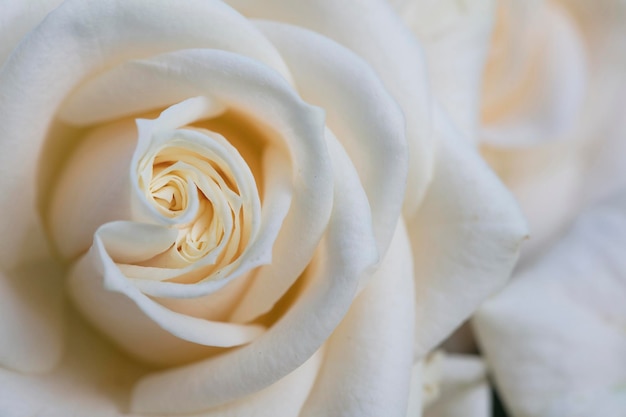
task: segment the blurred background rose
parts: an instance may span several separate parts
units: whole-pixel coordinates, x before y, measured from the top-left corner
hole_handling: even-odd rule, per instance
[[[468,139],[479,147],[485,159],[514,193],[530,223],[531,237],[525,247],[512,284],[484,306],[474,321],[476,333],[466,324],[443,346],[451,351],[477,352],[474,335],[510,416],[622,416],[626,407],[626,265],[621,252],[626,245],[625,192],[626,119],[626,3],[618,0],[532,0],[460,1],[400,0],[393,2],[425,46],[436,95],[442,107],[448,110]],[[496,414],[505,412],[497,407]]]

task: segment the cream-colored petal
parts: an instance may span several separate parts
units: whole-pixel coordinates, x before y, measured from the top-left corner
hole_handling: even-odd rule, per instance
[[[381,263],[372,279],[359,295],[341,324],[329,339],[325,347],[324,362],[312,392],[300,415],[304,417],[319,416],[390,416],[404,417],[406,412],[413,350],[414,307],[412,254],[405,226],[401,219],[397,227],[387,255]]]
[[[405,114],[407,141],[409,149],[409,171],[406,197],[404,210],[407,215],[415,212],[431,178],[434,159],[434,142],[431,136],[431,121],[429,85],[426,76],[426,69],[421,48],[408,28],[404,26],[399,17],[386,2],[377,0],[320,0],[304,2],[295,2],[288,0],[270,0],[261,2],[254,0],[231,0],[227,2],[248,17],[278,21],[313,30],[336,41],[357,53],[376,71],[385,86],[396,100]]]
[[[110,257],[109,252],[116,251],[115,240],[107,239],[112,235],[145,233],[146,229],[142,224],[117,222],[104,225],[96,233],[93,245],[89,252],[76,263],[70,272],[69,289],[72,299],[79,309],[91,322],[108,335],[119,345],[136,357],[152,363],[169,365],[198,359],[212,352],[211,347],[231,347],[247,343],[259,336],[264,331],[261,325],[243,325],[215,322],[181,314],[166,308],[142,293],[124,276],[118,267]]]
[[[130,201],[131,191],[129,172],[130,163],[137,140],[137,130],[132,120],[125,120],[113,124],[95,128],[83,137],[79,145],[64,164],[63,170],[52,193],[47,222],[52,240],[59,253],[66,259],[73,259],[87,251],[92,243],[94,234],[99,226],[110,221],[121,220],[130,220],[132,216]]]
[[[491,417],[491,393],[487,379],[486,368],[483,362],[479,357],[467,355],[444,355],[441,367],[441,374],[440,391],[436,399],[425,410],[423,417]]]
[[[526,37],[523,41],[532,43],[530,52],[521,57],[523,68],[527,68],[523,80],[518,81],[519,85],[514,85],[515,91],[497,100],[493,99],[483,109],[483,128],[480,135],[484,142],[501,146],[523,146],[534,145],[556,140],[570,133],[582,109],[588,81],[588,70],[584,40],[568,13],[561,7],[551,2],[544,2],[532,16],[532,24],[528,24],[521,36]],[[504,74],[486,73],[485,100],[491,99],[490,95],[501,94],[500,90],[510,85],[497,84],[501,76],[506,82],[513,63],[506,63]],[[495,50],[490,60],[510,60],[512,54],[520,53],[515,45],[503,44],[504,51]],[[516,19],[515,10],[508,10],[507,19]],[[496,56],[497,52],[503,56]]]
[[[11,152],[0,152],[0,192],[13,198],[0,200],[0,211],[5,219],[0,224],[0,264],[7,268],[20,263],[23,245],[27,240],[27,234],[37,226],[36,197],[36,175],[46,133],[59,106],[81,81],[86,78],[129,59],[142,58],[183,48],[214,48],[232,51],[252,57],[278,70],[285,69],[277,53],[252,24],[220,1],[191,0],[176,4],[166,0],[146,1],[127,1],[69,0],[53,11],[18,47],[16,51],[0,70],[0,134],[4,148]]]
[[[266,167],[275,171],[269,178],[276,182],[269,188],[279,199],[266,200],[269,204],[263,207],[261,231],[257,240],[251,244],[244,262],[230,273],[232,277],[260,264],[267,263],[272,253],[268,249],[275,237],[274,250],[278,253],[291,253],[288,257],[279,257],[261,271],[255,281],[259,283],[234,315],[234,321],[246,322],[268,311],[292,284],[308,263],[326,225],[330,211],[333,182],[330,177],[330,166],[323,138],[324,117],[320,110],[305,103],[295,94],[290,85],[273,70],[250,59],[230,53],[213,50],[187,50],[161,56],[148,60],[129,62],[102,76],[102,84],[96,87],[123,93],[141,78],[143,89],[157,88],[164,83],[171,86],[192,86],[196,94],[203,94],[225,106],[237,110],[267,131],[270,142],[266,147],[271,154],[267,158],[280,163]],[[159,296],[199,296],[211,291],[214,283],[208,282],[192,286],[146,280],[137,283],[143,290]],[[293,194],[289,205],[285,194],[288,190],[282,177],[286,172],[288,164],[290,169],[290,179]]]
[[[19,267],[9,272],[0,271],[0,343],[0,366],[20,372],[45,372],[53,368],[61,357],[64,348],[63,313],[62,268],[53,261],[40,261]]]
[[[361,280],[378,260],[375,241],[371,225],[371,218],[366,197],[359,183],[358,176],[341,146],[330,137],[328,144],[332,159],[335,185],[333,211],[325,236],[320,245],[316,260],[301,279],[306,280],[301,293],[285,314],[265,333],[249,345],[215,358],[147,376],[140,381],[135,388],[132,400],[132,409],[138,412],[169,413],[174,412],[192,412],[223,404],[264,388],[279,380],[306,361],[331,334],[348,310]]]
[[[407,145],[404,130],[404,120],[401,112],[372,69],[360,58],[350,50],[318,34],[294,26],[264,21],[257,24],[280,52],[294,78],[295,83],[304,100],[320,107],[326,111],[327,125],[342,143],[354,164],[370,202],[379,252],[385,253],[395,228],[394,220],[399,216],[405,192],[407,166]]]
[[[450,124],[439,111],[435,120],[436,132],[441,142],[434,180],[424,201],[416,216],[408,221],[414,257],[417,305],[417,339],[416,354],[419,358],[435,346],[474,311],[481,302],[501,288],[508,278],[517,259],[520,247],[527,234],[526,225],[515,202],[510,194],[487,167],[474,150],[461,140]]]
[[[46,15],[65,0],[33,0],[29,1],[15,0],[5,0],[2,4],[2,13],[0,13],[0,67],[4,63],[16,46],[22,39],[26,35],[44,19]]]
[[[476,141],[483,70],[492,35],[496,2],[492,0],[475,0],[469,1],[447,0],[411,0],[397,3],[396,7],[402,18],[417,36],[424,48],[433,94],[462,133],[470,140]]]
[[[626,280],[626,266],[622,251],[626,243],[626,199],[624,192],[580,217],[563,239],[534,266],[525,270],[509,287],[482,307],[474,318],[475,329],[502,396],[514,416],[620,416],[626,404],[626,368],[624,359],[626,355]]]

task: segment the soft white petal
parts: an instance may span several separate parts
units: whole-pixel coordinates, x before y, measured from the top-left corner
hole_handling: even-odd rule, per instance
[[[21,372],[46,372],[55,366],[63,352],[64,343],[63,322],[63,313],[62,268],[53,261],[43,261],[19,267],[9,272],[0,271],[0,342],[0,365]]]
[[[541,7],[537,8],[524,29],[513,26],[512,30],[524,30],[515,36],[523,36],[522,42],[530,43],[530,50],[524,56],[523,49],[518,45],[505,43],[494,48],[485,78],[485,106],[483,110],[483,129],[480,134],[483,141],[502,146],[526,146],[557,140],[570,132],[579,116],[586,93],[588,72],[584,42],[572,19],[564,9],[550,2],[545,2]],[[526,70],[521,80],[510,80],[510,73],[519,70],[512,66],[520,66]],[[504,10],[500,18],[515,20],[517,10]],[[493,98],[512,86],[515,90],[502,97]],[[517,63],[512,61],[513,54],[520,54],[523,62]],[[503,66],[499,73],[490,69]]]
[[[533,267],[526,270],[509,287],[479,310],[474,322],[478,336],[503,397],[514,416],[619,416],[626,401],[626,335],[623,331],[626,327],[626,264],[622,253],[626,243],[626,195],[622,193],[580,217],[561,242]]]
[[[316,258],[305,273],[302,291],[286,313],[264,334],[248,345],[213,359],[197,362],[187,366],[149,375],[140,381],[135,388],[132,400],[132,409],[137,411],[163,413],[174,412],[191,412],[223,404],[264,388],[288,374],[307,360],[331,334],[348,310],[360,282],[378,260],[375,242],[371,225],[371,216],[366,197],[359,183],[358,177],[345,152],[332,137],[328,137],[328,145],[333,164],[335,188],[333,209],[330,221]]]
[[[442,362],[440,391],[436,400],[427,407],[423,415],[425,417],[491,417],[491,394],[487,378],[486,369],[482,360],[477,357],[468,355],[445,355]]]
[[[111,235],[128,234],[138,234],[146,230],[143,224],[117,223],[103,225],[96,233],[94,244],[88,253],[75,264],[71,271],[68,284],[71,297],[82,313],[94,324],[134,356],[149,362],[159,364],[175,364],[201,358],[212,352],[211,347],[230,347],[247,343],[259,336],[264,331],[261,325],[244,325],[216,322],[185,315],[169,310],[139,291],[122,273],[119,268],[110,257],[109,252],[114,251],[116,242],[108,239]]]
[[[373,276],[372,280],[358,296],[347,315],[326,344],[324,362],[313,390],[300,416],[360,416],[393,416],[404,417],[406,412],[413,350],[414,307],[412,254],[404,222],[400,220],[388,253]]]
[[[0,13],[0,68],[15,47],[29,31],[35,27],[44,19],[46,15],[65,0],[32,0],[28,1],[16,0],[4,0],[2,4],[2,13]]]
[[[271,264],[263,267],[242,304],[241,309],[234,312],[233,320],[240,322],[248,321],[270,310],[306,267],[326,225],[330,211],[332,186],[330,167],[323,139],[324,118],[321,110],[306,104],[298,97],[287,82],[271,69],[243,56],[215,50],[185,50],[156,57],[150,60],[134,61],[119,66],[85,87],[112,91],[116,97],[123,97],[127,89],[140,84],[143,92],[163,85],[192,87],[196,94],[203,94],[230,108],[240,112],[267,133],[268,159],[276,163],[266,168],[275,170],[268,179],[272,185],[267,187],[274,198],[264,200],[262,226],[258,239],[249,250],[248,258],[231,276],[240,273],[250,266],[266,263],[271,254],[269,249],[271,241],[276,237],[273,252],[290,256],[277,256]],[[209,293],[215,283],[207,282],[193,286],[145,280],[136,284],[144,291],[160,296],[198,296]],[[286,185],[283,176],[289,164],[291,188]],[[293,195],[289,206],[286,196],[289,191]]]
[[[51,236],[56,248],[65,259],[73,259],[88,250],[93,240],[93,235],[99,226],[107,222],[117,220],[130,220],[132,216],[130,202],[131,190],[129,173],[130,163],[137,140],[137,130],[132,120],[125,120],[117,123],[96,128],[83,137],[78,147],[66,161],[61,175],[53,192],[47,219]]]
[[[258,26],[280,52],[293,76],[299,92],[304,100],[320,107],[326,111],[327,125],[342,143],[356,168],[370,202],[379,252],[385,253],[395,228],[394,220],[400,213],[405,191],[407,162],[407,152],[403,116],[397,105],[389,95],[373,70],[353,52],[323,36],[298,27],[272,22],[259,22]]]
[[[483,300],[501,288],[508,278],[518,256],[520,246],[527,233],[525,223],[513,198],[471,147],[459,139],[459,135],[439,111],[435,121],[436,132],[441,144],[439,149],[434,179],[422,205],[415,217],[409,220],[409,232],[413,247],[416,281],[417,313],[417,338],[416,355],[420,357],[430,350],[470,315]]]
[[[406,199],[404,209],[405,213],[412,214],[418,206],[420,201],[431,178],[434,159],[434,142],[431,136],[431,127],[430,96],[422,50],[410,31],[386,2],[377,0],[321,0],[302,2],[296,2],[289,0],[270,0],[266,1],[246,0],[231,0],[227,2],[249,17],[278,21],[313,30],[332,39],[354,51],[372,66],[400,106],[405,115],[406,121],[407,141],[409,149],[409,170]]]
[[[3,214],[3,220],[0,224],[0,264],[7,268],[19,263],[24,243],[33,241],[27,234],[37,225],[36,200],[36,175],[46,133],[59,105],[82,80],[98,72],[129,59],[140,58],[183,48],[214,48],[232,51],[252,57],[287,74],[279,55],[251,23],[221,2],[208,0],[192,0],[181,3],[159,0],[148,2],[136,0],[128,1],[69,0],[53,11],[19,46],[16,51],[0,70],[0,133],[4,148],[12,151],[0,153],[0,192],[13,197],[0,199],[0,210]]]
[[[483,70],[491,38],[494,19],[495,0],[473,0],[469,1],[447,0],[414,0],[395,5],[402,18],[413,31],[423,45],[434,95],[462,133],[470,140],[476,139]]]

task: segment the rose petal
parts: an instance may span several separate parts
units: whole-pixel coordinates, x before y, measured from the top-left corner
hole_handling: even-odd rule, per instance
[[[409,220],[409,231],[413,248],[416,282],[417,312],[417,335],[416,356],[420,357],[436,345],[475,310],[482,301],[501,287],[506,281],[517,259],[520,246],[527,233],[526,225],[513,198],[473,150],[462,141],[441,112],[437,111],[435,121],[436,131],[441,142],[434,180],[424,202],[415,217]]]
[[[249,250],[248,261],[242,263],[239,268],[231,273],[233,277],[253,266],[269,262],[271,241],[276,238],[273,250],[277,253],[290,253],[273,260],[272,264],[262,268],[256,280],[267,283],[255,291],[251,301],[242,304],[242,310],[234,313],[233,321],[246,322],[268,311],[292,284],[307,265],[326,225],[330,211],[332,183],[326,148],[322,140],[323,116],[320,110],[304,103],[294,92],[289,84],[274,71],[250,59],[226,52],[213,50],[186,50],[141,61],[135,61],[122,65],[102,76],[101,82],[83,87],[123,92],[138,79],[144,80],[142,89],[158,88],[165,83],[170,86],[191,85],[197,94],[205,94],[227,107],[236,109],[267,130],[270,142],[266,148],[272,155],[267,157],[276,162],[285,159],[284,152],[290,156],[290,161],[266,167],[275,171],[269,178],[275,180],[274,186],[268,188],[273,194],[264,201],[262,228],[259,238]],[[135,282],[143,291],[156,296],[181,297],[200,296],[208,293],[213,284],[209,282],[191,286],[183,284],[145,280]],[[289,163],[291,171],[291,190],[285,188],[285,181],[281,179]],[[293,193],[290,207],[286,198],[286,192]],[[282,220],[288,207],[290,212]]]
[[[321,107],[326,111],[327,125],[342,143],[356,168],[370,203],[379,252],[384,255],[395,228],[393,221],[399,216],[405,191],[407,163],[407,154],[402,113],[370,67],[354,53],[329,39],[312,32],[293,26],[271,22],[258,22],[258,26],[280,52],[293,76],[299,92],[305,101]]]
[[[494,20],[495,0],[464,1],[448,0],[428,0],[426,1],[408,1],[396,6],[402,18],[414,32],[424,47],[433,93],[454,123],[468,139],[475,140],[478,126],[478,114],[484,65],[490,43]]]
[[[135,388],[132,400],[132,409],[138,412],[168,413],[173,412],[192,412],[223,404],[261,389],[277,381],[306,361],[323,343],[339,323],[349,308],[360,281],[377,261],[376,245],[371,227],[371,217],[366,197],[359,183],[358,176],[341,146],[331,137],[327,135],[335,180],[333,212],[316,261],[311,265],[306,277],[300,278],[307,280],[301,294],[286,314],[263,335],[247,346],[212,359],[197,362],[188,366],[150,375],[142,379]]]
[[[618,416],[626,403],[624,387],[626,383],[626,335],[623,331],[626,327],[626,265],[623,255],[623,248],[626,243],[626,199],[624,192],[583,215],[558,245],[533,267],[528,269],[500,294],[481,308],[475,317],[474,323],[479,339],[504,399],[514,414],[533,416],[584,416],[589,415]]]
[[[410,162],[406,198],[404,208],[405,214],[412,214],[416,209],[432,176],[432,171],[434,160],[434,143],[431,136],[431,122],[430,101],[425,64],[422,58],[422,52],[414,37],[386,2],[375,0],[320,0],[304,2],[295,2],[288,0],[269,0],[260,2],[253,0],[229,0],[228,2],[248,17],[272,20],[288,23],[318,32],[353,50],[374,68],[391,94],[398,102],[406,117],[406,131]]]
[[[64,338],[62,325],[63,313],[62,270],[54,261],[43,261],[20,267],[10,272],[0,272],[0,344],[0,365],[22,372],[45,372],[55,366],[63,352]]]
[[[406,411],[413,351],[412,347],[414,322],[413,271],[410,245],[403,220],[398,225],[388,253],[369,283],[355,301],[341,324],[327,342],[323,366],[312,392],[300,416],[404,416]]]
[[[574,125],[582,106],[587,85],[587,68],[583,41],[571,18],[561,7],[546,1],[536,12],[532,21],[526,28],[526,35],[540,28],[541,35],[527,36],[529,42],[536,42],[536,47],[525,57],[527,72],[511,96],[493,101],[493,105],[486,106],[483,116],[484,128],[481,133],[481,137],[485,142],[502,146],[527,146],[558,139]],[[486,72],[485,99],[490,99],[490,94],[499,94],[500,86],[490,84],[491,80],[500,81],[499,75]],[[507,59],[506,54],[515,54],[520,50],[505,44],[504,57],[495,59]]]
[[[468,355],[446,355],[443,360],[440,392],[437,399],[425,409],[424,417],[491,417],[491,395],[487,379],[485,366],[480,358]]]
[[[27,34],[43,20],[47,14],[65,0],[33,0],[26,2],[19,0],[4,0],[2,6],[2,12],[0,16],[0,68],[15,47],[22,39]]]
[[[19,264],[24,243],[33,241],[26,234],[38,224],[36,208],[36,174],[46,132],[60,104],[84,78],[129,59],[140,58],[183,48],[205,47],[229,50],[253,57],[275,68],[284,70],[284,65],[276,52],[251,23],[219,1],[192,0],[179,4],[174,4],[166,0],[105,2],[93,0],[69,0],[53,11],[17,48],[15,52],[0,70],[0,135],[3,139],[3,147],[12,151],[0,153],[0,191],[12,197],[0,199],[0,210],[7,221],[0,222],[0,264],[6,268]],[[47,71],[39,71],[44,64]]]
[[[103,226],[97,231],[92,248],[72,269],[69,282],[70,293],[74,301],[89,319],[118,343],[134,355],[144,360],[160,364],[179,363],[200,357],[210,351],[202,346],[223,347],[230,347],[248,343],[263,332],[262,325],[242,325],[209,321],[171,311],[149,298],[130,283],[110,257],[109,253],[120,250],[114,247],[116,242],[107,238],[121,234],[138,234],[146,231],[145,225],[133,223],[114,222]]]

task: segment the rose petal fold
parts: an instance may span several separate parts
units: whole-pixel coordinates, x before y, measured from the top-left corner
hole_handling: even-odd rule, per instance
[[[319,416],[393,416],[404,417],[406,412],[413,351],[414,310],[412,253],[403,220],[398,223],[389,251],[369,283],[358,296],[344,319],[325,345],[324,363],[314,387],[300,415],[304,417]]]
[[[483,300],[500,289],[507,280],[517,259],[521,244],[527,235],[527,227],[517,205],[511,195],[479,157],[475,150],[463,141],[441,111],[437,111],[435,121],[436,132],[440,142],[434,180],[417,215],[407,221],[413,249],[416,280],[417,314],[416,325],[417,333],[416,356],[420,357],[430,350],[472,313]]]
[[[473,320],[479,340],[503,398],[514,415],[545,417],[598,415],[605,416],[620,416],[626,404],[626,332],[626,263],[622,252],[626,242],[626,195],[624,191],[583,214],[557,245],[533,266],[524,270],[510,286],[480,309]]]
[[[197,362],[183,367],[152,374],[144,378],[136,385],[132,399],[132,411],[149,413],[195,412],[226,403],[257,391],[274,383],[301,365],[326,341],[348,310],[361,280],[371,273],[370,268],[379,261],[373,234],[369,205],[355,170],[340,144],[331,136],[327,136],[329,151],[333,163],[334,183],[334,200],[331,218],[315,259],[301,278],[305,280],[303,289],[288,311],[265,333],[248,345],[215,358]]]
[[[300,94],[304,100],[326,110],[327,125],[342,143],[354,164],[370,202],[379,252],[384,254],[394,232],[395,222],[401,210],[405,191],[407,167],[407,149],[402,112],[386,90],[376,74],[367,63],[350,50],[316,33],[298,27],[267,21],[263,21],[256,24],[279,51],[290,71]]]
[[[312,30],[330,38],[352,50],[368,62],[377,73],[385,86],[400,106],[406,117],[406,132],[410,158],[407,191],[404,208],[405,214],[412,214],[416,210],[429,182],[432,177],[435,145],[431,133],[431,108],[429,87],[423,53],[414,36],[387,2],[376,0],[320,0],[304,2],[295,2],[288,0],[269,0],[260,2],[255,0],[231,0],[227,2],[248,17],[270,20],[287,23]]]
[[[478,0],[468,1],[446,0],[417,0],[401,2],[395,6],[402,18],[417,36],[424,48],[433,94],[454,123],[468,139],[475,141],[477,133],[483,71],[491,39],[495,10],[495,0]]]
[[[283,77],[289,77],[284,65],[275,50],[249,21],[220,1],[191,0],[175,4],[167,0],[156,0],[149,3],[139,0],[120,1],[68,0],[55,10],[23,40],[0,70],[0,135],[6,148],[12,151],[0,153],[0,192],[13,198],[0,200],[0,212],[4,214],[0,226],[0,265],[10,269],[21,262],[23,244],[32,240],[28,235],[32,227],[38,227],[38,214],[36,210],[36,174],[47,131],[60,105],[82,80],[129,59],[146,57],[184,48],[210,48],[228,50],[252,57],[283,73]]]
[[[19,267],[9,272],[0,271],[0,343],[0,366],[21,372],[45,372],[53,368],[62,356],[64,344],[63,313],[62,268],[53,261],[42,261]]]

